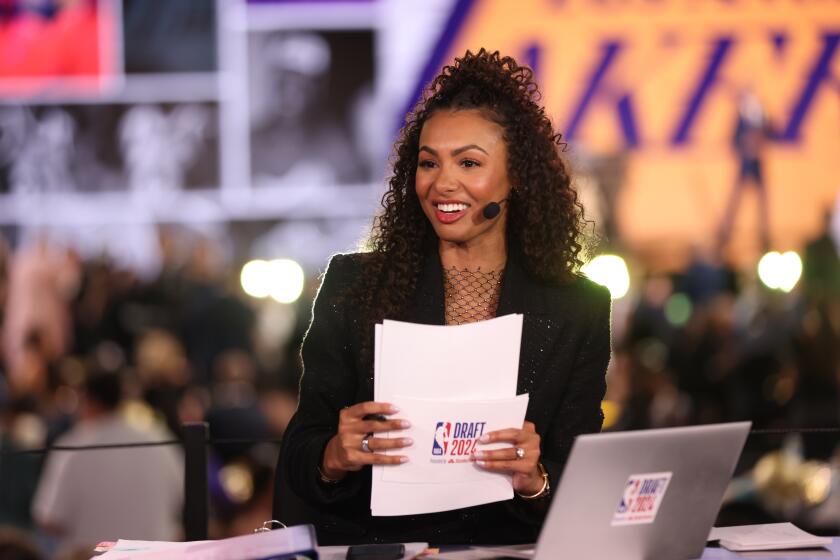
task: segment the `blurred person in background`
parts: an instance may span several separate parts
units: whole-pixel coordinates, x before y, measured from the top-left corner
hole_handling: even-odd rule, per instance
[[[618,348],[613,356],[606,399],[616,405],[614,419],[608,428],[612,431],[661,428],[684,425],[690,412],[691,402],[689,396],[678,390],[675,385],[673,373],[667,369],[668,349],[662,341],[652,337],[635,341],[632,346]]]
[[[180,310],[179,334],[193,368],[192,382],[207,386],[212,382],[212,372],[216,358],[228,350],[242,350],[252,355],[254,346],[254,329],[256,322],[256,315],[253,309],[243,301],[237,275],[230,274],[221,243],[209,237],[201,237],[193,247],[183,273],[183,287]]]
[[[802,281],[803,295],[808,303],[840,302],[840,257],[838,253],[838,247],[831,231],[833,216],[831,211],[826,211],[823,217],[822,229],[816,237],[807,242],[803,256]]]
[[[180,434],[182,420],[180,410],[180,402],[187,391],[191,377],[191,368],[182,343],[174,334],[162,329],[153,329],[136,337],[134,356],[136,372],[143,400],[162,416],[169,430],[175,434]],[[203,417],[197,420],[202,421]]]
[[[212,386],[212,407],[208,412],[207,419],[214,436],[222,438],[244,438],[265,439],[271,436],[271,431],[259,405],[257,389],[257,366],[252,355],[240,350],[227,350],[216,358],[214,366],[214,380]],[[252,445],[244,443],[237,445],[226,445],[215,449],[224,462],[246,452]]]
[[[92,547],[101,540],[124,538],[150,540],[177,540],[181,534],[180,516],[183,497],[183,458],[177,446],[153,446],[131,449],[75,451],[54,451],[49,454],[32,507],[33,518],[47,534],[56,535],[62,546]],[[117,373],[98,370],[91,373],[85,382],[77,423],[70,431],[56,441],[56,445],[71,446],[150,442],[172,440],[171,434],[157,426],[141,427],[131,425],[120,413],[120,405],[123,399],[121,378]]]
[[[832,215],[826,211],[823,222],[823,230],[806,245],[803,260],[802,281],[803,309],[793,337],[793,351],[797,372],[795,389],[791,404],[791,423],[796,426],[807,427],[840,427],[840,259],[835,241],[831,236]],[[835,442],[828,438],[805,438],[806,456],[827,460],[838,448]]]
[[[45,444],[45,430],[43,422],[37,416],[37,401],[30,397],[9,400],[0,393],[0,451],[5,455],[0,455],[0,527],[7,525],[26,530],[34,529],[30,511],[31,502],[36,490],[42,465],[42,458],[39,454],[17,453],[15,452],[39,448]],[[5,558],[1,553],[0,558]]]
[[[21,248],[14,255],[9,266],[8,292],[6,309],[2,329],[2,342],[10,387],[14,391],[20,382],[20,391],[27,391],[27,387],[42,385],[43,380],[29,378],[25,362],[30,343],[37,338],[37,343],[48,361],[56,360],[67,352],[72,341],[71,320],[69,305],[78,288],[79,266],[77,259],[71,252],[52,247],[46,237],[41,236],[35,243]]]
[[[718,231],[717,241],[719,253],[729,241],[742,195],[746,188],[752,187],[757,195],[759,215],[759,235],[762,252],[767,252],[770,247],[770,232],[767,187],[763,162],[764,145],[772,138],[772,129],[763,104],[754,91],[746,87],[738,96],[736,122],[733,135],[733,148],[738,161],[738,174],[727,203]]]

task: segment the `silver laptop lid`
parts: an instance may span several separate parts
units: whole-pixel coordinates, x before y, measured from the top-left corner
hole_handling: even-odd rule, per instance
[[[535,560],[619,558],[629,560],[690,559],[700,556],[751,426],[750,422],[733,423],[674,428],[584,435],[576,439],[537,544]]]

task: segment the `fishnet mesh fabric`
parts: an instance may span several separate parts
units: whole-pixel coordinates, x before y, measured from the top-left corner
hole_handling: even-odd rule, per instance
[[[474,271],[452,267],[444,270],[445,310],[445,318],[446,324],[457,325],[495,318],[500,296],[502,277],[502,271],[483,271],[479,269]]]

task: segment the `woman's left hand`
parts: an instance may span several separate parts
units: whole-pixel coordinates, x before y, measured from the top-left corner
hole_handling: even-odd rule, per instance
[[[474,455],[477,465],[489,471],[509,473],[513,475],[513,489],[521,494],[531,495],[539,492],[543,485],[543,478],[538,466],[540,455],[540,438],[533,423],[525,421],[522,429],[511,428],[486,433],[479,440],[480,444],[495,443],[511,443],[513,447],[495,450],[476,451]],[[518,459],[516,451],[517,447],[524,450],[524,455]]]

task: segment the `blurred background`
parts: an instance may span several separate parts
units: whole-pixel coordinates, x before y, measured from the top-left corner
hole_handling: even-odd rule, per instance
[[[789,0],[767,1],[464,0],[1,0],[0,16],[0,539],[48,556],[87,557],[95,542],[120,538],[177,539],[181,534],[183,458],[177,445],[86,453],[88,462],[71,459],[73,452],[38,452],[47,446],[178,440],[184,421],[209,421],[211,437],[262,441],[214,446],[211,451],[211,538],[248,533],[270,517],[271,486],[279,439],[296,405],[300,343],[322,272],[331,253],[356,250],[384,193],[390,145],[422,88],[452,57],[486,46],[535,68],[547,112],[567,143],[565,152],[589,220],[585,273],[613,292],[613,356],[609,371],[605,430],[639,429],[748,419],[762,432],[751,435],[720,514],[719,525],[788,520],[815,532],[840,535],[840,209],[840,12],[832,2]]]

